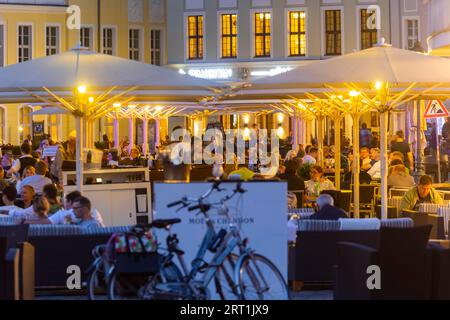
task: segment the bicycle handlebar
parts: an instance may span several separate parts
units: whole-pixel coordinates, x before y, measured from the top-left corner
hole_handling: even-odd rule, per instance
[[[210,196],[213,192],[215,190],[219,192],[226,191],[226,189],[221,189],[220,186],[223,181],[215,181],[212,187],[203,195],[199,198],[191,198],[185,197],[181,200],[168,204],[167,207],[170,208],[181,205],[183,205],[183,207],[187,207],[190,203],[197,203],[197,205],[192,206],[188,208],[188,211],[192,211],[200,209],[205,212],[211,209],[212,204],[201,203]],[[225,197],[221,199],[219,203],[223,203],[230,200],[237,194],[243,194],[248,191],[242,188],[242,182],[239,182],[236,187],[232,194]]]

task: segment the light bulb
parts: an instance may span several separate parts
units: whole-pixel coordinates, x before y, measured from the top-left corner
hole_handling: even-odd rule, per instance
[[[77,91],[78,89],[78,93],[83,94],[85,94],[87,91],[87,87],[84,85],[80,85],[79,87],[78,85]]]

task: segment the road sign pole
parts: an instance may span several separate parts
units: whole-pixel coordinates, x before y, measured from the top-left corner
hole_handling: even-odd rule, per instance
[[[437,163],[438,181],[439,185],[441,182],[441,164],[440,149],[440,145],[438,129],[438,120],[439,119],[435,118],[435,127],[436,149]]]

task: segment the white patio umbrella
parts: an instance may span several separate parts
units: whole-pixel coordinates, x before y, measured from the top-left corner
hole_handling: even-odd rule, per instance
[[[69,114],[69,111],[66,110],[58,107],[44,107],[39,110],[32,112],[32,114],[33,116],[38,115],[54,115],[65,114]]]
[[[252,85],[239,91],[227,102],[232,103],[232,99],[246,100],[263,99],[279,99],[283,103],[287,98],[296,99],[311,98],[311,93],[321,98],[328,98],[329,104],[342,111],[348,111],[345,101],[340,101],[337,97],[342,94],[346,97],[351,89],[351,100],[356,121],[358,118],[359,109],[366,106],[379,109],[381,121],[381,136],[382,216],[387,219],[387,111],[399,105],[411,100],[435,97],[447,97],[450,93],[450,60],[395,48],[383,43],[372,48],[331,59],[311,63],[280,75],[255,81]],[[355,144],[354,158],[358,158],[359,149],[358,142],[358,122],[355,122],[354,128]],[[355,206],[359,206],[359,176],[355,173]],[[359,172],[359,162],[355,161],[355,172]],[[356,208],[355,215],[360,212]]]
[[[77,142],[77,186],[81,191],[82,185],[83,162],[82,157],[82,144],[85,124],[89,132],[89,124],[93,119],[111,112],[114,108],[114,102],[157,101],[162,103],[179,101],[188,102],[198,102],[202,99],[209,100],[222,86],[211,81],[190,77],[165,68],[112,56],[94,53],[80,47],[61,54],[36,59],[22,63],[0,68],[0,102],[5,103],[32,102],[57,103],[64,109],[74,114],[76,118]]]

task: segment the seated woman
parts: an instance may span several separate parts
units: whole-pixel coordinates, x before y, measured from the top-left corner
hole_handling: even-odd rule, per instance
[[[398,164],[389,168],[388,185],[390,187],[402,187],[411,188],[415,186],[415,182],[413,177],[407,174],[406,169],[406,167],[402,164]]]
[[[48,213],[50,206],[50,205],[47,199],[43,196],[36,196],[33,202],[33,214],[31,215],[26,215],[24,223],[27,224],[32,224],[47,225],[51,224],[51,222],[48,218]]]
[[[335,190],[335,188],[332,182],[328,179],[323,177],[324,172],[322,167],[317,165],[312,167],[311,168],[311,180],[307,181],[305,185],[306,185],[306,190],[309,195],[318,196],[319,196],[322,191],[329,190]]]
[[[21,185],[23,180],[28,177],[34,176],[36,173],[35,167],[33,166],[26,166],[24,170],[22,175],[23,176],[19,178],[21,179],[17,181],[16,186],[17,191],[20,192],[21,190]]]

